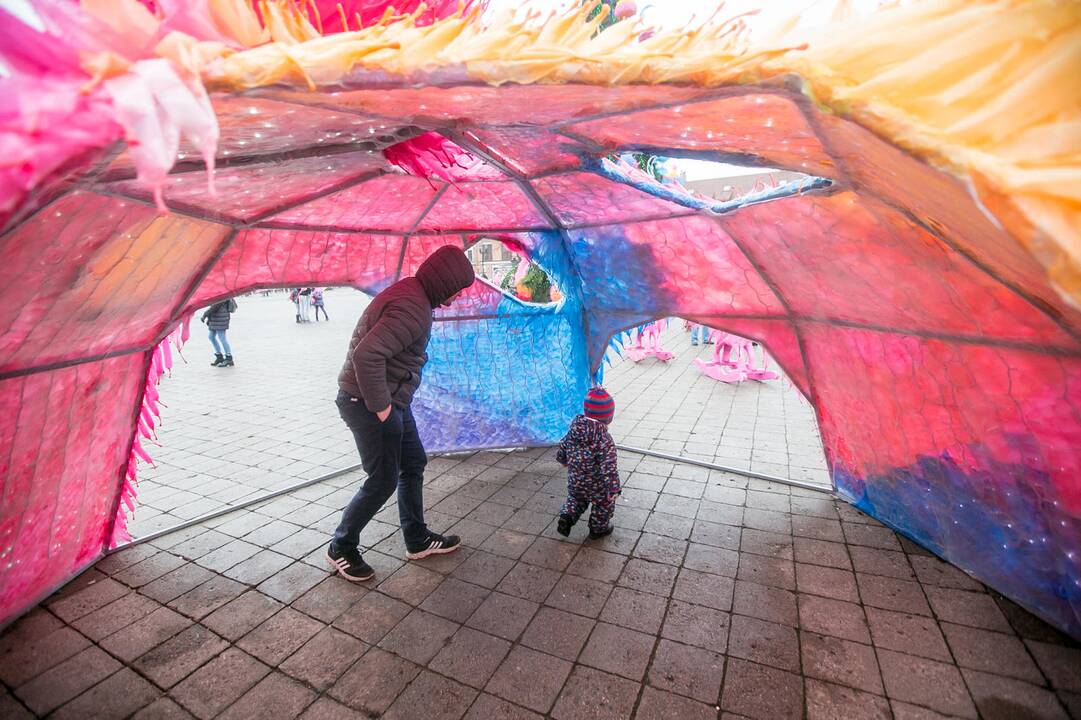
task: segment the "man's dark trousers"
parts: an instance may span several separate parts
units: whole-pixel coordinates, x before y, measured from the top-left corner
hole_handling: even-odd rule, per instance
[[[400,521],[407,546],[421,546],[429,535],[423,517],[422,482],[427,459],[410,406],[403,409],[394,407],[384,423],[366,408],[364,402],[339,390],[336,402],[341,416],[353,434],[361,457],[363,468],[368,477],[346,508],[333,540],[334,551],[340,552],[358,547],[360,533],[397,489]]]

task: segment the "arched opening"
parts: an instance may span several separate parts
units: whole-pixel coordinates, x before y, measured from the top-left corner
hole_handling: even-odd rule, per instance
[[[526,304],[543,305],[560,301],[564,295],[555,278],[531,257],[520,244],[509,238],[479,236],[470,240],[466,253],[473,265],[478,280],[496,287],[506,296]]]
[[[199,319],[207,306],[231,296],[230,286],[213,276],[196,293],[190,338],[160,386],[162,418],[151,441],[144,443],[155,464],[140,466],[136,508],[127,530],[137,540],[325,477],[334,484],[356,486],[358,459],[355,442],[340,420],[333,400],[352,331],[375,291],[391,282],[385,279],[364,291],[350,286],[320,287],[324,311],[307,310],[304,323],[293,291],[311,287],[297,275],[287,286],[261,287],[233,296],[238,304],[226,335],[236,364],[231,367],[213,367],[214,350]],[[501,278],[480,275],[487,253],[478,252],[478,239],[465,239],[467,254],[477,267],[479,280],[450,308],[436,309],[424,386],[413,404],[428,449],[526,445],[499,427],[479,425],[459,394],[463,374],[478,373],[477,362],[503,367],[508,375],[522,375],[521,360],[513,354],[525,337],[548,358],[529,365],[531,387],[548,388],[561,382],[567,360],[556,349],[568,342],[568,333],[556,311],[562,296],[552,277],[511,240],[488,240],[489,247],[515,247],[508,279],[523,265],[543,278],[546,290],[543,303],[498,287]],[[476,396],[519,403],[505,408],[513,418],[535,415],[535,399],[498,386]],[[399,273],[408,276],[437,244],[420,240],[417,252],[404,254]],[[345,504],[352,490],[327,498],[328,515]],[[508,321],[499,332],[493,332],[490,322]],[[454,359],[466,345],[475,349]],[[451,353],[445,352],[447,342],[456,344]],[[464,370],[462,359],[474,365]]]
[[[697,471],[687,470],[687,474],[705,476],[711,472],[731,478],[740,475],[743,483],[764,487],[782,484],[765,478],[772,477],[829,491],[831,484],[815,413],[803,387],[772,354],[761,337],[738,335],[739,323],[707,318],[664,318],[618,333],[602,374],[605,387],[613,394],[619,409],[612,425],[613,436],[620,445],[700,464]],[[743,365],[763,372],[739,372]]]
[[[141,466],[135,513],[127,529],[137,538],[358,463],[352,439],[343,429],[333,402],[336,381],[354,324],[370,300],[370,295],[349,286],[322,288],[327,320],[297,324],[289,287],[264,289],[236,296],[237,307],[227,332],[236,367],[211,367],[214,354],[205,325],[198,323],[203,309],[195,311],[190,338],[159,387],[162,419],[156,430],[157,444],[146,447],[155,464]]]

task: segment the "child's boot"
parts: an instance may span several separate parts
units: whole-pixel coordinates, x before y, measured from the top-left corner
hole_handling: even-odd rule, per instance
[[[590,539],[598,539],[610,535],[613,531],[614,527],[610,524],[602,530],[596,530],[590,529],[589,536]]]
[[[232,367],[235,365],[234,360],[232,355],[226,355],[223,362],[221,363],[220,367]]]
[[[224,356],[220,353],[215,353],[215,360],[211,364],[212,367],[216,367],[221,365],[224,361]]]
[[[575,523],[576,519],[573,516],[565,514],[560,514],[557,526],[557,532],[563,536],[569,536],[571,529]]]

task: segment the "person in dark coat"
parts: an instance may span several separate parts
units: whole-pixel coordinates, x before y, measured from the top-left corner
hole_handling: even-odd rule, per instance
[[[237,310],[237,303],[231,298],[214,304],[207,309],[201,317],[202,322],[206,323],[209,329],[209,339],[215,351],[215,358],[211,365],[217,367],[231,367],[235,364],[231,349],[225,334],[230,325],[231,314]]]
[[[461,247],[444,246],[427,258],[413,277],[406,277],[377,294],[359,320],[349,343],[346,361],[338,377],[339,391],[336,401],[341,417],[353,433],[367,478],[343,512],[342,519],[327,550],[328,564],[349,581],[363,581],[374,577],[374,570],[364,561],[358,547],[361,531],[397,489],[399,515],[409,560],[455,551],[461,543],[458,537],[441,535],[426,528],[422,495],[423,474],[427,459],[411,409],[411,401],[421,381],[421,371],[428,359],[427,350],[435,309],[450,304],[460,292],[474,283],[474,270]]]

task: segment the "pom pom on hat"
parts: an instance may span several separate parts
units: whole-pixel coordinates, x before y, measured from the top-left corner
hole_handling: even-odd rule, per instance
[[[611,422],[614,416],[615,405],[614,400],[608,392],[602,387],[594,387],[587,394],[584,404],[584,413],[586,417],[602,422],[607,424]]]

